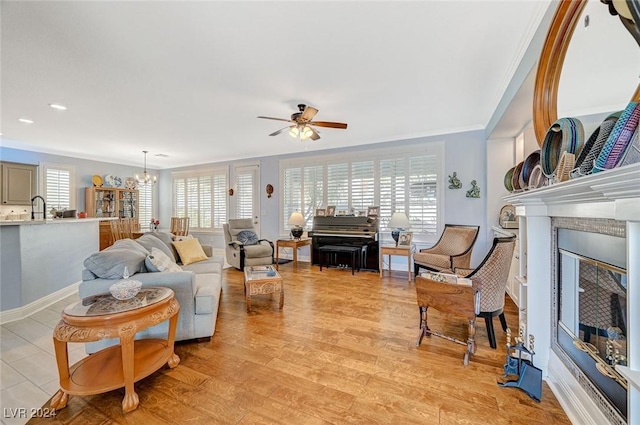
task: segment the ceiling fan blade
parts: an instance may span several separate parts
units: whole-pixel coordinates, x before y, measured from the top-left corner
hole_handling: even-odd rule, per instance
[[[291,127],[292,126],[288,126],[274,132],[268,135],[271,136],[275,136],[281,133],[286,130],[290,129]]]
[[[310,139],[315,141],[316,140],[320,139],[320,137],[316,131],[315,129],[311,128],[312,132],[312,136],[311,134]]]
[[[319,111],[315,108],[310,106],[306,106],[300,117],[302,121],[307,122],[311,120],[318,112]]]
[[[346,129],[348,124],[344,123],[333,122],[321,121],[312,121],[307,124],[318,126],[321,127],[325,127],[341,129]]]
[[[272,117],[259,116],[256,118],[266,119],[282,121],[287,122],[295,122],[289,119],[276,118]]]

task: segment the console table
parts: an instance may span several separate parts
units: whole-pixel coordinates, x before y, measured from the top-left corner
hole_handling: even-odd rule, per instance
[[[60,389],[51,400],[50,406],[56,410],[66,407],[69,395],[89,395],[101,393],[124,387],[126,392],[121,405],[125,413],[136,409],[140,400],[134,389],[134,383],[150,375],[166,363],[172,368],[176,367],[181,360],[174,352],[174,341],[178,314],[180,307],[171,289],[162,287],[145,287],[132,299],[121,302],[108,293],[87,297],[65,308],[61,320],[54,329],[53,338],[60,383]],[[120,344],[106,348],[85,358],[69,368],[67,342],[91,342],[108,338],[120,338]],[[135,333],[162,322],[170,319],[167,339],[142,339],[134,341]]]

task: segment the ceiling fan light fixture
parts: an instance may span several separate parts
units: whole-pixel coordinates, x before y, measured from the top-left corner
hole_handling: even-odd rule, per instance
[[[290,136],[294,138],[297,138],[300,132],[300,131],[297,126],[293,126],[289,131]]]
[[[304,127],[301,132],[301,140],[305,140],[309,138],[313,135],[313,130],[308,126],[304,126]]]

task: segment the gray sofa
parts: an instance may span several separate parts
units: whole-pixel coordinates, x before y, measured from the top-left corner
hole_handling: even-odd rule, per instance
[[[79,291],[80,298],[110,291],[109,287],[120,279],[126,265],[131,279],[141,281],[143,286],[161,286],[171,288],[180,305],[180,309],[176,332],[176,341],[210,337],[214,334],[222,283],[222,271],[224,260],[222,256],[212,256],[211,246],[201,245],[208,258],[188,265],[183,265],[178,261],[183,271],[171,272],[148,272],[149,256],[153,247],[161,250],[172,259],[179,258],[171,242],[171,234],[160,232],[150,232],[135,240],[127,239],[120,240],[110,247],[92,255],[85,260]],[[140,332],[136,335],[136,339],[143,338],[166,338],[168,327],[168,320],[160,324]],[[109,346],[116,344],[118,340],[107,340],[86,344],[86,352],[92,353]]]

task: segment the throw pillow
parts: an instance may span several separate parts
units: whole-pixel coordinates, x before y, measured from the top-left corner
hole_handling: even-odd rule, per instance
[[[131,249],[118,249],[110,248],[90,255],[83,263],[85,268],[101,278],[110,279],[122,279],[124,267],[126,266],[130,275],[134,275],[136,273],[145,271],[145,258],[147,254]]]
[[[208,258],[204,252],[200,244],[198,239],[195,238],[182,241],[174,241],[173,245],[176,249],[179,255],[181,261],[183,265],[187,265],[195,262],[205,260]]]
[[[175,272],[182,271],[182,268],[173,262],[170,257],[166,254],[160,249],[153,247],[151,253],[145,260],[145,264],[147,264],[147,269],[160,272]],[[150,262],[151,267],[148,266]]]
[[[165,232],[159,232],[153,231],[155,232],[147,232],[151,235],[159,239],[167,245],[170,249],[171,250],[175,260],[177,262],[179,258],[179,256],[175,248],[172,244],[173,240],[173,235],[169,233]]]
[[[149,232],[136,239],[136,242],[143,246],[150,253],[154,247],[159,249],[165,253],[175,264],[175,256],[172,251],[172,250],[168,245],[158,238],[150,234],[152,232]]]
[[[259,239],[256,233],[252,231],[249,230],[245,230],[238,233],[237,238],[238,241],[245,245],[256,245],[259,241]]]

